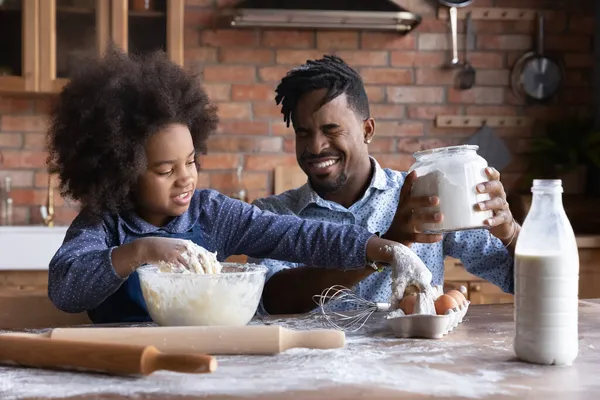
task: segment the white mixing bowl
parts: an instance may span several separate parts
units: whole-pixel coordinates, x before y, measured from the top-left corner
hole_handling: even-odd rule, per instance
[[[253,317],[257,309],[265,282],[267,268],[260,265],[250,264],[222,263],[223,267],[222,272],[218,274],[189,274],[160,272],[156,266],[148,265],[141,267],[137,270],[140,279],[141,289],[150,315],[157,324],[163,326],[242,326],[247,324]]]

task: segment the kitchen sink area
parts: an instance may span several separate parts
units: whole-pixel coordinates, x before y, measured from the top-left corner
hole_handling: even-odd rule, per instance
[[[49,262],[62,243],[68,227],[64,226],[53,227],[39,226],[0,226],[0,270],[47,270]]]

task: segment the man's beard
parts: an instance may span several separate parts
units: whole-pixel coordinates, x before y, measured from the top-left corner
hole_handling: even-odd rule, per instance
[[[348,179],[347,175],[343,172],[341,172],[334,181],[322,181],[314,182],[310,177],[309,180],[311,186],[316,192],[320,194],[324,194],[336,192],[344,187]]]

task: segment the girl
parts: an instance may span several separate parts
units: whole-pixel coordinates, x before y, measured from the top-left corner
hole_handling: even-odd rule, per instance
[[[364,268],[370,262],[391,262],[391,254],[383,249],[384,245],[396,243],[381,239],[356,225],[337,225],[304,220],[294,216],[278,216],[208,189],[196,189],[198,170],[197,155],[205,151],[207,139],[216,129],[218,121],[216,110],[197,81],[159,52],[148,56],[131,57],[112,47],[102,60],[89,60],[61,91],[56,108],[52,111],[49,133],[49,162],[59,174],[61,193],[78,201],[83,209],[69,228],[64,242],[51,261],[49,267],[49,297],[58,308],[68,312],[87,311],[93,323],[132,322],[150,321],[135,270],[140,265],[161,261],[172,262],[179,261],[184,248],[182,239],[187,239],[217,254],[220,262],[234,253],[259,258],[269,258],[318,266],[351,269]]]

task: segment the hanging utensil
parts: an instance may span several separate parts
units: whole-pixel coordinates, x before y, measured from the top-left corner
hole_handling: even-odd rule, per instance
[[[457,22],[458,18],[457,13],[457,8],[465,7],[472,3],[473,0],[437,0],[441,4],[450,7],[449,12],[450,17],[452,38],[453,56],[451,62],[451,67],[460,67],[460,61],[458,57],[457,30]]]
[[[463,67],[458,75],[458,88],[462,90],[466,90],[470,89],[474,86],[476,79],[476,69],[472,66],[468,60],[468,51],[473,49],[474,45],[474,37],[473,32],[471,12],[468,12],[466,19],[466,43],[464,55],[464,62]]]
[[[534,101],[538,102],[547,100],[553,97],[560,89],[562,85],[564,74],[564,66],[556,60],[544,55],[544,16],[540,13],[538,17],[537,51],[531,51],[524,54],[517,60],[511,72],[511,86],[516,96],[524,100]]]

